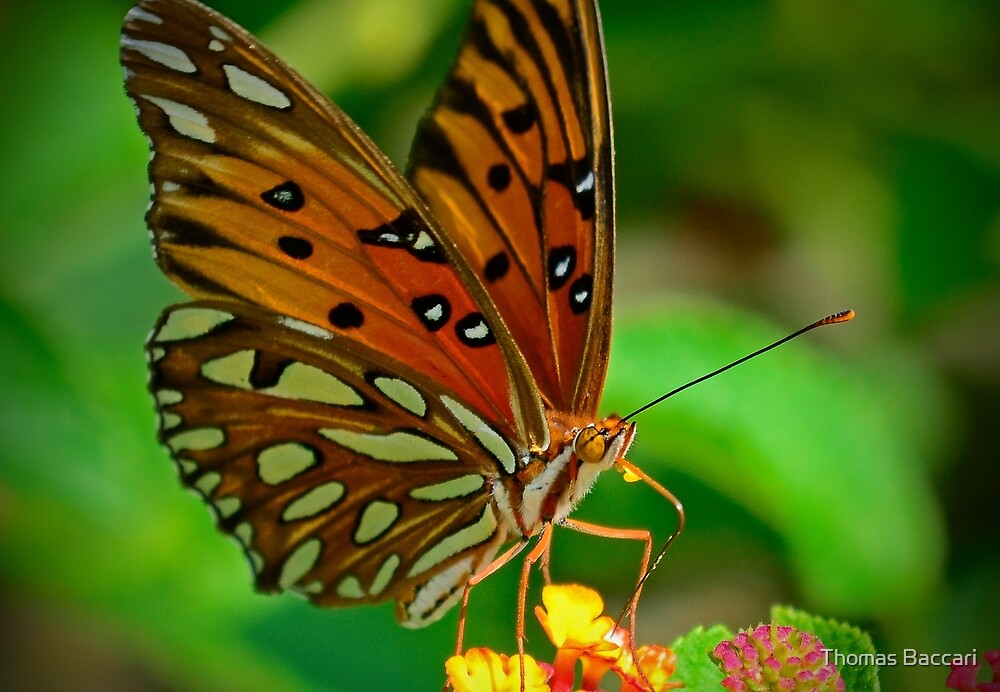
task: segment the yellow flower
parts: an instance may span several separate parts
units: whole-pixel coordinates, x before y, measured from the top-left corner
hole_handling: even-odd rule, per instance
[[[605,636],[611,631],[615,623],[612,617],[602,615],[604,607],[602,599],[596,591],[579,585],[548,585],[543,588],[542,599],[545,608],[536,605],[535,613],[547,635],[558,649],[605,650],[616,648],[615,644],[606,640]]]
[[[521,666],[519,657],[509,657],[494,652],[487,648],[472,648],[462,656],[453,656],[447,660],[445,665],[448,679],[455,692],[519,692],[521,688]],[[547,683],[548,673],[530,656],[524,655],[524,692],[549,692],[550,688]]]
[[[547,635],[558,649],[553,664],[554,671],[549,683],[555,692],[571,690],[575,675],[576,662],[583,656],[585,683],[596,682],[617,658],[620,644],[609,640],[615,625],[613,618],[602,615],[604,607],[603,601],[597,591],[578,585],[548,585],[543,588],[542,598],[545,608],[536,607],[535,613]]]

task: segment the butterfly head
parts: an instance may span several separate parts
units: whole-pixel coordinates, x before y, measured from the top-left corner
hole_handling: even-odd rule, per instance
[[[635,423],[629,422],[623,422],[618,416],[611,416],[598,423],[593,423],[581,428],[575,437],[573,443],[574,453],[581,463],[588,465],[599,464],[606,468],[614,464],[618,459],[623,458],[631,444],[636,432]]]

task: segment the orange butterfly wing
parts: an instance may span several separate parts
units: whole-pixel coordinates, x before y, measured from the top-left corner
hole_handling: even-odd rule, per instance
[[[611,125],[600,24],[595,4],[587,0],[476,0],[468,33],[456,62],[415,142],[410,178],[484,284],[525,357],[548,408],[593,417],[603,386],[609,349],[614,221]]]
[[[440,231],[423,202],[375,145],[338,109],[240,27],[195,1],[153,0],[139,4],[128,16],[123,31],[121,56],[126,86],[154,152],[149,168],[155,197],[146,219],[153,232],[156,257],[163,271],[193,297],[248,301],[317,326],[333,329],[437,379],[514,439],[543,445],[547,435],[544,415],[527,368],[486,293],[450,239]]]
[[[203,496],[214,509],[221,527],[238,538],[254,568],[258,587],[265,591],[295,589],[322,605],[341,606],[400,598],[400,619],[414,627],[438,617],[460,595],[465,579],[453,578],[451,591],[428,590],[434,597],[417,598],[427,580],[443,569],[458,569],[465,578],[490,559],[507,535],[489,505],[488,479],[515,471],[516,457],[495,431],[470,432],[468,415],[451,391],[423,374],[396,363],[390,373],[382,354],[331,333],[249,305],[223,301],[201,301],[167,309],[150,338],[151,389],[160,407],[160,438],[174,455],[183,481]]]
[[[607,361],[613,236],[610,127],[598,17],[590,3],[476,2],[474,24],[450,79],[417,142],[412,177],[426,203],[351,121],[240,27],[193,0],[145,0],[128,13],[121,40],[126,86],[154,152],[150,167],[154,198],[147,216],[160,268],[198,301],[166,310],[149,342],[153,387],[161,417],[161,438],[177,460],[184,481],[213,505],[221,525],[244,545],[262,590],[296,589],[320,604],[339,605],[397,599],[404,624],[419,626],[438,618],[460,597],[462,587],[515,532],[512,507],[500,508],[491,492],[549,444],[547,412],[591,415],[599,397]],[[511,179],[503,186],[492,163],[483,188],[473,154],[477,147],[503,159]],[[469,122],[464,87],[483,100]],[[486,197],[499,187],[520,191],[520,195]]]

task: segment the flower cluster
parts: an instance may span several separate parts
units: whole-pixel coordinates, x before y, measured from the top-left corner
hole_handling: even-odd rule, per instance
[[[544,607],[536,607],[535,612],[544,630],[557,649],[553,664],[540,663],[531,657],[508,657],[483,648],[471,649],[462,656],[454,656],[446,662],[448,680],[456,692],[516,692],[521,689],[522,665],[525,692],[569,692],[573,690],[591,691],[599,689],[601,680],[609,670],[621,678],[621,692],[664,691],[683,686],[679,683],[669,681],[677,666],[671,649],[657,645],[641,647],[632,654],[629,630],[615,626],[615,619],[603,614],[604,602],[594,590],[576,585],[549,585],[544,588],[542,596]],[[580,685],[575,685],[578,660],[582,671]]]
[[[843,692],[845,688],[844,680],[834,665],[827,663],[822,642],[815,636],[789,626],[762,625],[750,630],[740,631],[733,639],[720,642],[712,653],[726,677],[722,686],[733,692],[754,692],[768,690],[831,692]]]
[[[950,674],[946,682],[946,687],[959,692],[1000,692],[1000,650],[989,650],[983,656],[986,661],[992,667],[993,677],[991,682],[977,683],[977,677],[982,664],[952,664]]]

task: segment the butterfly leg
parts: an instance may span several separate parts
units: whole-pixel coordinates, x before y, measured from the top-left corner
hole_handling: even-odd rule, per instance
[[[642,529],[618,529],[564,518],[560,525],[575,531],[589,535],[606,538],[641,541],[644,545],[643,555],[637,588],[632,593],[623,613],[628,612],[630,623],[630,630],[634,636],[635,620],[635,612],[641,588],[652,554],[652,536],[649,531]]]
[[[529,538],[523,537],[518,543],[512,546],[497,557],[487,566],[469,578],[464,588],[459,614],[458,630],[456,640],[456,655],[463,655],[464,634],[469,596],[473,587],[488,577],[508,563],[524,549],[528,542]],[[523,615],[523,602],[519,608],[519,622]]]
[[[552,541],[549,540],[539,563],[543,576],[544,582],[547,586],[552,583],[550,568],[551,549]]]
[[[547,561],[551,545],[551,524],[544,523],[538,535],[538,541],[525,558],[523,563],[519,587],[516,633],[519,659],[521,663],[520,672],[520,688],[521,692],[525,690],[524,643],[526,601],[531,567],[540,560]]]
[[[618,529],[564,518],[560,525],[588,535],[617,539],[638,540],[644,542],[644,550],[639,579],[619,617],[618,622],[627,614],[630,626],[629,648],[634,660],[638,661],[635,644],[637,606],[639,597],[646,580],[661,561],[669,547],[684,529],[686,516],[682,505],[676,496],[637,467],[624,460],[619,460],[618,464],[625,473],[627,478],[643,481],[672,504],[676,512],[678,520],[677,525],[660,550],[652,561],[652,536],[649,531],[642,529]],[[637,664],[636,669],[640,677],[649,690],[653,688],[641,668]]]

